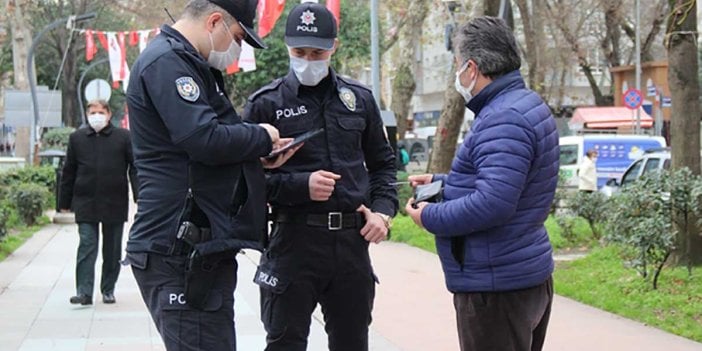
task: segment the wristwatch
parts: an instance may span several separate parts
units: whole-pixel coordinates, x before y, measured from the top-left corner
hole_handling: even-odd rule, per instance
[[[390,229],[392,226],[392,222],[393,218],[388,215],[378,212],[372,212],[375,214],[379,216],[383,221],[385,225],[386,229]]]

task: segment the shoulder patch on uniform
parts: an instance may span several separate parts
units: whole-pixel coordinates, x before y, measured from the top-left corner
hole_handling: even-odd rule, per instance
[[[280,78],[278,78],[276,79],[270,83],[262,87],[258,90],[249,96],[248,100],[251,101],[255,100],[258,96],[269,91],[276,90],[283,80]]]
[[[347,87],[340,87],[339,90],[339,96],[344,105],[346,106],[348,110],[352,111],[352,112],[356,110],[356,105],[357,99],[355,94],[352,90]]]
[[[191,102],[195,102],[199,98],[200,94],[200,89],[199,87],[192,77],[184,76],[176,79],[175,83],[177,88],[178,94],[185,100]]]

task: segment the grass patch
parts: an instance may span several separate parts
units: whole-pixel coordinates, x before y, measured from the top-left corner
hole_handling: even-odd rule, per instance
[[[425,250],[431,252],[436,253],[436,248],[434,238],[434,236],[423,229],[419,228],[412,220],[409,216],[400,215],[398,214],[393,221],[393,226],[391,230],[391,235],[390,240],[393,241],[405,243]]]
[[[5,237],[0,240],[0,261],[3,261],[4,259],[18,248],[44,226],[50,222],[47,216],[42,216],[37,220],[37,224],[31,227],[23,226],[18,227]]]
[[[554,250],[568,250],[590,246],[593,242],[593,237],[592,232],[586,220],[580,217],[566,217],[564,220],[572,226],[571,233],[565,233],[553,215],[550,215],[545,223],[545,226]]]
[[[655,327],[702,343],[702,278],[699,273],[699,268],[689,277],[685,268],[666,268],[662,271],[658,290],[653,290],[650,281],[642,279],[633,269],[627,269],[618,254],[618,248],[613,246],[593,250],[587,257],[576,261],[559,263],[554,274],[555,289],[558,294],[569,297],[584,303]]]

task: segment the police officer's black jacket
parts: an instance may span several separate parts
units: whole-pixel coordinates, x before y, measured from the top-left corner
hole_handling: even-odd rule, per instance
[[[225,93],[221,72],[211,68],[206,61],[180,33],[169,26],[163,26],[160,33],[148,46],[134,64],[127,93],[135,161],[140,181],[138,209],[127,246],[127,252],[150,252],[167,253],[174,242],[188,188],[192,188],[195,201],[206,215],[212,230],[213,241],[199,245],[198,249],[203,254],[247,247],[259,248],[259,240],[265,232],[266,208],[263,192],[264,174],[259,158],[271,152],[271,139],[265,129],[255,125],[242,123]]]
[[[134,167],[129,131],[115,127],[109,124],[99,132],[95,132],[94,128],[86,127],[74,131],[70,136],[60,184],[58,204],[60,209],[72,209],[77,222],[125,222],[128,217],[128,190],[127,175],[131,184],[135,199],[138,186],[136,171]]]
[[[267,199],[276,211],[289,212],[322,213],[338,211],[348,213],[354,212],[362,203],[374,211],[394,216],[398,205],[396,188],[390,184],[396,180],[395,156],[387,140],[378,108],[369,89],[353,80],[337,76],[332,68],[330,74],[316,87],[302,86],[292,71],[287,75],[264,87],[250,97],[243,113],[244,119],[259,123],[270,123],[279,129],[281,137],[292,137],[324,126],[324,133],[309,140],[280,168],[267,172]],[[318,170],[325,170],[341,175],[329,200],[323,202],[311,201],[309,191],[308,180],[311,173]]]

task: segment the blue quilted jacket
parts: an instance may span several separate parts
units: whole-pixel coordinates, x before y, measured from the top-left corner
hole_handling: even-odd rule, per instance
[[[458,150],[449,174],[433,176],[444,181],[444,199],[442,203],[428,205],[422,213],[421,219],[426,229],[435,235],[437,248],[444,272],[448,290],[452,292],[491,292],[515,290],[536,286],[547,280],[553,271],[552,248],[544,226],[557,184],[559,165],[559,145],[557,127],[548,107],[537,94],[527,89],[518,70],[495,79],[471,100],[467,107],[477,114],[470,133]]]

